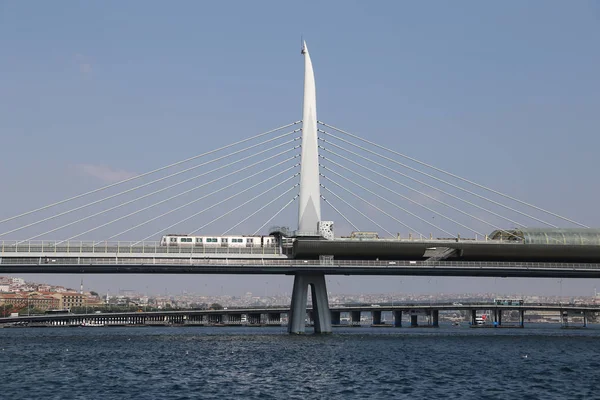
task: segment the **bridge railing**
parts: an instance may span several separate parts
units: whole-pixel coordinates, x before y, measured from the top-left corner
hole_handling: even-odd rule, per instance
[[[170,258],[163,256],[155,256],[141,257],[121,255],[117,256],[98,257],[83,256],[55,257],[45,256],[0,257],[0,264],[5,265],[110,265],[158,265],[191,266],[252,268],[257,266],[266,267],[283,267],[312,269],[317,268],[325,269],[348,268],[359,268],[396,269],[401,268],[426,269],[444,268],[495,269],[534,269],[544,270],[551,269],[574,270],[600,270],[600,263],[555,263],[531,262],[445,261],[430,262],[422,261],[380,261],[358,260],[334,260],[330,263],[323,265],[317,260],[308,260],[246,259],[205,258],[201,256],[181,258]]]
[[[156,241],[146,242],[118,241],[112,242],[108,241],[102,242],[80,241],[75,242],[45,241],[2,241],[0,244],[0,254],[19,253],[41,253],[55,254],[59,253],[128,254],[237,254],[279,254],[280,250],[278,245],[252,246],[248,247],[244,246],[199,246],[195,244],[192,246],[165,246]]]

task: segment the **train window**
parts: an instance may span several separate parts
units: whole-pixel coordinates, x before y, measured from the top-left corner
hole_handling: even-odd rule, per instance
[[[202,238],[196,238],[196,242],[198,243],[202,243]]]
[[[181,238],[181,242],[184,243],[191,243],[192,241],[192,239],[190,238]]]
[[[247,241],[247,243],[253,243],[253,238],[248,238]]]
[[[228,239],[226,238],[222,238],[221,241],[221,243],[227,243],[228,241]]]
[[[170,242],[177,242],[177,238],[170,238]]]

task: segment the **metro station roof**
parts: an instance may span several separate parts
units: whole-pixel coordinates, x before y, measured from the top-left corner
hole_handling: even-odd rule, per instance
[[[600,229],[574,228],[519,228],[505,231],[497,230],[490,235],[490,239],[494,240],[517,241],[521,241],[525,244],[550,244],[581,245],[600,245]]]

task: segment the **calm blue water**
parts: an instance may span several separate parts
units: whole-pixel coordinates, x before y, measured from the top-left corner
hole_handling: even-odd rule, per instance
[[[341,328],[326,336],[288,336],[283,328],[30,328],[0,329],[0,399],[7,399],[233,399],[438,399],[600,399],[600,327],[581,330],[562,330],[555,326],[541,326],[522,329],[471,329],[467,327],[442,326],[438,329],[416,328]]]

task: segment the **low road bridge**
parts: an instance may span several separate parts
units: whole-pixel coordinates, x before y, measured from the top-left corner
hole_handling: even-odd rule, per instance
[[[0,326],[64,327],[69,326],[168,326],[176,325],[191,326],[282,326],[287,324],[290,307],[270,307],[268,308],[237,308],[217,310],[191,310],[79,314],[51,314],[0,318]],[[537,311],[554,312],[562,319],[564,325],[568,323],[569,316],[577,315],[583,318],[585,327],[589,314],[600,312],[600,305],[543,304],[503,305],[484,303],[460,304],[420,304],[335,306],[330,309],[332,323],[335,327],[341,325],[341,313],[347,313],[350,317],[349,326],[361,326],[361,313],[371,313],[372,326],[386,326],[382,319],[382,312],[392,312],[393,322],[387,326],[402,327],[403,314],[410,317],[410,327],[418,327],[418,316],[428,316],[429,326],[435,327],[439,326],[439,311],[469,311],[471,325],[477,325],[476,318],[477,311],[493,312],[495,326],[502,326],[502,312],[515,310],[519,312],[519,326],[524,327],[525,312]],[[313,308],[307,308],[305,317],[309,321],[313,321]]]

